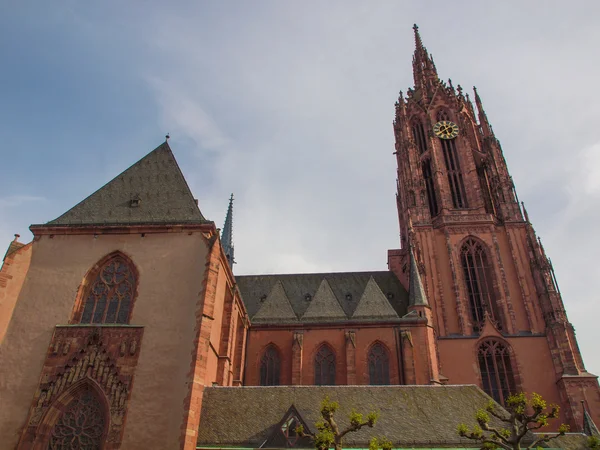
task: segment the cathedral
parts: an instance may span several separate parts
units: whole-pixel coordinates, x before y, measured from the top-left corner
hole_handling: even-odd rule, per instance
[[[569,424],[571,432],[552,445],[580,449],[585,436],[597,434],[600,417],[600,390],[596,376],[586,371],[573,326],[569,322],[552,266],[517,195],[500,145],[475,88],[473,102],[460,86],[442,81],[415,25],[414,86],[396,100],[393,126],[397,169],[397,205],[400,234],[399,248],[387,251],[388,270],[369,272],[249,275],[233,274],[233,195],[222,231],[203,215],[167,141],[56,219],[31,226],[32,242],[10,242],[0,272],[0,449],[112,449],[311,448],[312,442],[296,433],[297,424],[314,432],[321,400],[326,396],[339,402],[341,423],[351,410],[381,412],[375,428],[346,435],[345,446],[367,448],[370,435],[386,436],[396,448],[468,447],[476,445],[455,433],[458,422],[472,423],[475,411],[492,399],[502,406],[512,392],[536,392],[560,407],[560,422]]]

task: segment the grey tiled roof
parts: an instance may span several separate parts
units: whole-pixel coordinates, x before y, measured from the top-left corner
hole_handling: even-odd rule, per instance
[[[257,448],[271,437],[288,409],[294,405],[304,421],[314,430],[314,424],[319,418],[320,403],[325,396],[340,403],[340,407],[335,417],[341,428],[345,428],[349,423],[348,416],[352,409],[364,414],[374,410],[380,412],[380,417],[373,428],[366,427],[357,432],[348,434],[344,441],[345,446],[367,448],[371,436],[383,436],[392,441],[395,447],[438,447],[443,446],[474,447],[477,443],[459,437],[455,431],[459,422],[474,426],[476,410],[485,406],[489,400],[488,396],[475,385],[454,386],[327,386],[227,387],[207,387],[204,392],[198,438],[198,446],[240,446]]]
[[[554,448],[558,448],[566,450],[585,450],[589,448],[587,443],[589,436],[582,433],[566,433],[566,434],[548,442],[544,447]],[[542,436],[546,433],[536,433],[536,439]]]
[[[368,282],[357,306],[352,316],[353,319],[358,319],[363,320],[370,319],[374,320],[391,319],[396,319],[399,317],[394,309],[393,309],[388,300],[372,277],[371,277]]]
[[[286,323],[295,322],[298,320],[287,298],[281,282],[277,282],[273,286],[258,312],[254,316],[254,322],[274,323],[281,322]]]
[[[166,141],[146,156],[65,213],[47,224],[55,226],[99,225],[106,224],[116,225],[139,224],[174,224],[203,223],[207,222],[200,211],[167,142]]]
[[[407,313],[408,294],[395,275],[388,271],[368,272],[263,275],[254,275],[236,276],[236,280],[252,323],[287,323],[287,318],[273,316],[273,305],[269,305],[269,318],[264,317],[263,312],[258,313],[266,302],[273,287],[280,282],[286,296],[281,301],[288,301],[296,317],[302,322],[330,322],[398,319]],[[353,318],[354,313],[367,288],[366,308],[361,308],[361,314]],[[383,295],[371,298],[378,290],[367,287],[371,278]],[[311,306],[314,301],[319,304]],[[329,296],[331,291],[334,297]],[[317,297],[320,286],[321,291]]]

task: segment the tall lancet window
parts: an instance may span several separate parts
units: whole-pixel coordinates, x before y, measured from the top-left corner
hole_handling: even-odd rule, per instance
[[[412,125],[412,131],[414,140],[417,147],[419,151],[419,154],[423,154],[427,149],[427,144],[426,137],[423,124],[420,120],[415,120]]]
[[[328,345],[323,344],[316,353],[314,362],[315,378],[315,385],[335,385],[336,366],[335,355]]]
[[[273,345],[269,345],[262,356],[260,363],[260,386],[278,386],[280,383],[280,360],[279,353]]]
[[[125,324],[129,322],[136,286],[136,274],[132,264],[123,254],[116,253],[103,262],[99,263],[96,270],[90,271],[90,282],[88,289],[84,292],[81,311],[76,314],[75,321],[82,323],[116,323]]]
[[[375,343],[369,351],[368,356],[369,378],[370,385],[390,385],[389,366],[389,359],[387,349],[380,343]]]
[[[482,380],[483,390],[500,404],[504,404],[508,396],[516,392],[515,378],[511,361],[510,349],[502,342],[494,340],[486,340],[478,347],[478,360]]]
[[[462,266],[465,280],[469,303],[469,307],[473,324],[473,331],[477,333],[483,326],[486,310],[490,317],[497,325],[502,330],[502,325],[499,315],[494,292],[493,275],[493,269],[489,261],[488,255],[483,243],[473,238],[468,238],[462,245],[460,250]]]
[[[467,202],[465,189],[456,146],[456,139],[440,139],[451,195],[454,208],[460,209],[468,207]],[[448,113],[442,110],[443,111],[438,112],[437,119],[439,121],[450,120]]]
[[[422,170],[423,176],[425,183],[430,214],[433,217],[437,215],[439,211],[438,206],[435,189],[432,170],[431,165],[431,159],[427,159],[422,162]]]

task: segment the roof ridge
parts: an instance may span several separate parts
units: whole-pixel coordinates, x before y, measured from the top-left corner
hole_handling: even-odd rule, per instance
[[[316,276],[329,275],[337,275],[360,274],[393,274],[393,272],[388,270],[381,270],[379,271],[354,271],[332,272],[317,272],[295,273],[281,273],[263,274],[265,273],[257,274],[244,274],[236,275],[236,277],[245,277],[258,276],[262,277],[273,276],[281,277],[284,276],[305,276],[312,275]]]

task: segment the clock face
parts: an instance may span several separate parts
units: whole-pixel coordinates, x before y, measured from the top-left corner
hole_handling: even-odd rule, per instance
[[[453,139],[458,136],[459,130],[458,126],[454,122],[444,120],[436,123],[433,128],[435,135],[442,139]]]

